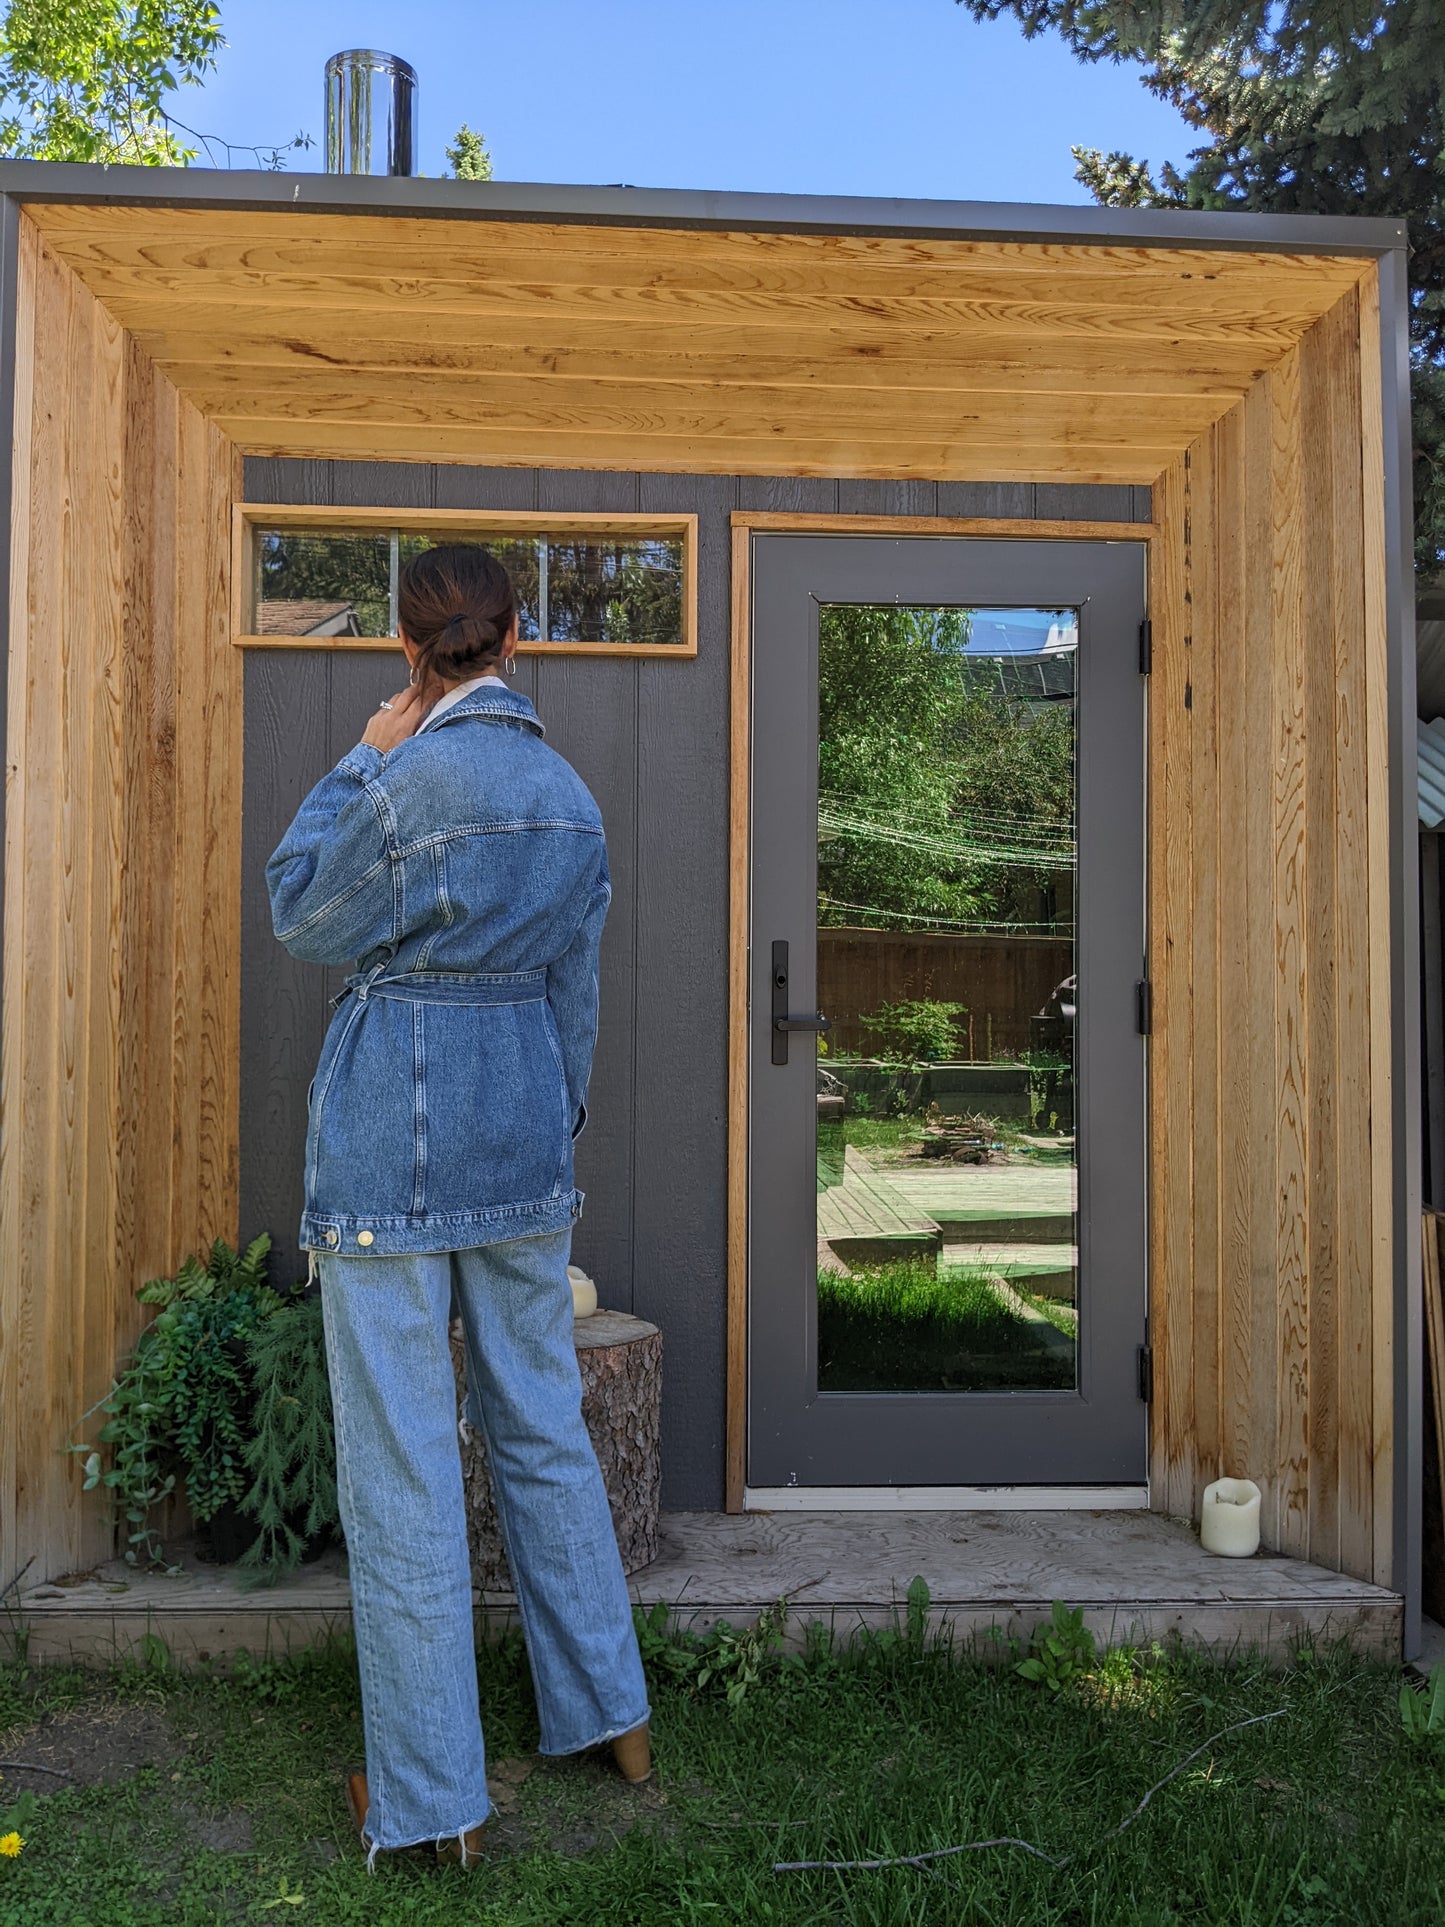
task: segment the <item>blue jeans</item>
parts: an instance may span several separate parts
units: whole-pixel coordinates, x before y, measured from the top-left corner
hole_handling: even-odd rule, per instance
[[[456,1835],[481,1823],[490,1811],[476,1676],[472,1592],[448,1325],[454,1296],[467,1335],[468,1419],[481,1427],[535,1687],[544,1754],[569,1754],[629,1731],[650,1717],[631,1609],[602,1477],[583,1421],[568,1279],[571,1229],[446,1253],[372,1257],[319,1255],[318,1262],[335,1421],[339,1507],[348,1547],[353,1616],[361,1681],[370,1810],[366,1830],[375,1851]]]

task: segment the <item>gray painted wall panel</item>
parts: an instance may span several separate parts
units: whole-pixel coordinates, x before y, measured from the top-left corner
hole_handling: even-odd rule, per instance
[[[325,973],[294,961],[273,939],[264,866],[317,775],[330,766],[330,654],[324,651],[249,652],[245,665],[241,968],[242,972],[240,1212],[243,1242],[265,1228],[273,1238],[272,1282],[282,1288],[305,1268],[296,1247],[306,1120],[305,1100],[326,1020]]]
[[[529,511],[537,508],[539,471],[522,469],[483,469],[443,465],[435,471],[435,505],[440,508],[487,509]]]
[[[1027,483],[969,483],[946,482],[938,484],[938,513],[943,516],[958,518],[976,517],[983,518],[1028,519],[1035,516],[1035,485]]]
[[[828,513],[838,513],[839,482],[831,479],[799,477],[744,477],[737,478],[737,508],[756,511]]]
[[[853,478],[840,480],[838,484],[838,503],[840,512],[854,514],[933,516],[937,514],[938,483],[929,481],[905,480],[897,481]]]
[[[245,457],[243,487],[246,500],[261,503],[290,503],[327,504],[331,501],[332,473],[337,464],[325,461],[296,458],[249,457]]]
[[[693,477],[248,458],[247,499],[408,506],[696,511],[699,516],[699,654],[696,660],[521,658],[515,686],[535,699],[553,745],[572,761],[597,796],[606,820],[614,896],[601,951],[602,1014],[588,1126],[578,1144],[578,1180],[588,1194],[575,1257],[597,1276],[603,1300],[654,1319],[665,1331],[664,1501],[669,1507],[710,1509],[722,1505],[725,1318],[730,532],[732,508],[834,512],[1143,519],[1149,491],[1048,490],[1022,485],[860,482],[810,478]],[[377,700],[400,683],[399,658],[373,652],[251,651],[246,664],[242,992],[242,1234],[268,1229],[277,1241],[276,1280],[300,1274],[294,1239],[300,1208],[306,1093],[340,973],[293,963],[271,937],[263,865],[306,790],[353,744]]]
[[[715,1504],[722,1490],[725,1434],[726,1256],[725,1164],[727,1072],[730,593],[730,514],[737,491],[731,477],[643,476],[640,506],[646,511],[693,510],[699,514],[699,655],[695,662],[638,661],[639,699],[634,1232],[635,1310],[664,1328],[664,1374],[674,1411],[686,1414],[689,1480]],[[681,887],[682,867],[708,880],[705,888]]]
[[[603,1305],[631,1311],[634,1301],[633,1230],[636,1006],[638,781],[637,776],[638,688],[636,659],[575,658],[537,659],[537,705],[553,745],[571,761],[598,801],[605,824],[613,897],[603,935],[599,969],[602,997],[589,1103],[589,1122],[577,1148],[577,1180],[587,1203],[574,1240],[575,1260],[595,1278]],[[538,476],[538,509],[636,511],[639,478],[634,474],[544,472]]]
[[[1104,485],[1051,484],[1035,484],[1035,513],[1041,519],[1090,519],[1102,521],[1129,521],[1133,519],[1133,492],[1130,486]]]
[[[331,501],[337,505],[350,507],[379,505],[409,508],[430,508],[435,506],[435,467],[425,463],[384,463],[369,461],[338,461],[331,464]]]

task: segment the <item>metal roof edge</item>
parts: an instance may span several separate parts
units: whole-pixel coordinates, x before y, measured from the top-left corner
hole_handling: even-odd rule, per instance
[[[1034,242],[1241,247],[1269,251],[1380,255],[1408,245],[1405,222],[1371,217],[1076,206],[507,182],[472,183],[443,179],[0,160],[0,193],[26,200],[387,214],[462,219],[506,219],[611,225],[851,233],[961,239],[1019,239]]]

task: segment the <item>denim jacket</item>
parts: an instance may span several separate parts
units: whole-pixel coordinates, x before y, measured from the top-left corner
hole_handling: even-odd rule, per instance
[[[295,958],[323,964],[356,963],[327,1032],[310,1096],[301,1247],[356,1256],[452,1250],[564,1228],[581,1213],[573,1176],[573,1143],[583,1124],[597,1013],[597,952],[611,890],[598,805],[571,767],[542,741],[542,725],[526,697],[494,686],[478,689],[387,755],[359,744],[312,790],[266,868],[275,934]]]

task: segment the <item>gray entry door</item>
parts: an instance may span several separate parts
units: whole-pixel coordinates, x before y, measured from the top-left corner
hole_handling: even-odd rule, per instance
[[[753,538],[752,883],[750,937],[749,1407],[747,1477],[751,1487],[1139,1483],[1146,1474],[1146,1428],[1138,1351],[1145,1338],[1145,1070],[1140,988],[1144,949],[1144,686],[1138,649],[1145,591],[1142,544],[762,535]]]

